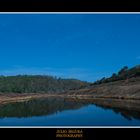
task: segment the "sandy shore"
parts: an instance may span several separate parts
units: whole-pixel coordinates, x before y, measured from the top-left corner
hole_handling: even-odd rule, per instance
[[[57,95],[43,94],[37,94],[39,95],[35,94],[25,94],[27,93],[20,95],[22,94],[14,94],[4,95],[0,95],[0,104],[8,103],[13,102],[20,102],[27,101],[32,99],[43,98],[44,96],[44,98],[52,96],[50,97],[53,97]]]
[[[81,100],[81,98],[85,99],[88,98],[86,99],[93,97],[90,95],[76,95],[75,97],[75,95],[59,94],[37,94],[31,93],[33,94],[29,93],[31,94],[26,93],[22,94],[16,93],[18,94],[12,93],[14,94],[4,94],[6,95],[0,94],[0,104],[8,103],[13,102],[20,102],[27,101],[33,99],[44,98],[55,97],[70,98],[77,98],[75,99],[80,98]]]
[[[80,100],[78,99],[89,100],[94,100],[92,101],[99,100],[106,100],[110,99],[111,100],[115,100],[119,101],[121,99],[115,98],[110,98],[112,97],[106,98],[100,97],[96,97],[91,94],[92,95],[86,94],[76,94],[78,95],[70,94],[65,94],[67,93],[63,94],[43,94],[37,93],[39,94],[33,93],[32,94],[30,93],[31,94],[27,93],[22,94],[16,93],[18,94],[12,93],[14,94],[4,94],[6,95],[0,94],[0,104],[8,103],[13,102],[22,102],[34,99],[43,98],[55,97],[59,97],[71,99],[75,99]],[[130,99],[132,100],[140,102],[140,100],[138,99]],[[125,101],[130,100],[129,98],[127,99],[123,99],[120,101]]]

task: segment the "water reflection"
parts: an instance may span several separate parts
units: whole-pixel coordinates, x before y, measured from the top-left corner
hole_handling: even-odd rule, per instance
[[[41,116],[45,116],[50,115],[55,113],[59,113],[65,110],[73,110],[81,108],[88,105],[93,105],[97,107],[97,108],[101,108],[105,110],[112,110],[116,115],[120,114],[122,116],[126,119],[130,121],[134,118],[136,119],[140,119],[140,105],[139,101],[131,102],[133,101],[128,102],[116,101],[111,102],[107,100],[84,100],[74,99],[58,98],[50,97],[48,98],[44,98],[33,100],[22,102],[13,103],[1,104],[0,107],[0,116],[1,118],[10,117],[15,117],[19,118],[24,117]],[[95,113],[94,111],[93,114]]]
[[[140,119],[140,102],[139,100],[133,101],[135,100],[112,100],[112,101],[109,99],[95,99],[97,100],[88,101],[88,103],[91,103],[105,110],[112,110],[115,114],[119,114],[125,118],[126,119],[130,121],[134,118],[135,119]]]
[[[79,102],[75,103],[70,101],[67,101],[63,98],[53,98],[49,97],[49,98],[42,99],[38,99],[22,102],[11,103],[3,104],[0,105],[0,115],[1,119],[3,117],[23,117],[40,116],[47,115],[56,113],[60,112],[64,110],[73,109],[77,109],[83,106],[84,104]]]
[[[107,110],[111,109],[115,114],[119,114],[125,118],[126,119],[130,121],[134,118],[135,119],[140,119],[140,112],[138,111],[130,110],[122,108],[112,107],[106,107],[103,105],[96,105],[97,107],[101,107],[103,109]]]

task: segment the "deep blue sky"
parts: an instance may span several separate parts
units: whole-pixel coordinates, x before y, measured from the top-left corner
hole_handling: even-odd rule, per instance
[[[105,76],[110,76],[113,72],[117,72],[120,68],[126,65],[130,67],[134,66],[140,63],[140,14],[71,14],[4,14],[0,14],[0,74],[3,75],[30,74],[43,74],[61,76],[61,77],[76,78],[83,80],[92,81],[96,80]]]

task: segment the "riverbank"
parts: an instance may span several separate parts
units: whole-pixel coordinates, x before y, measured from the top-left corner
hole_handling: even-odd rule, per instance
[[[59,97],[64,98],[79,99],[92,99],[92,96],[90,95],[75,95],[77,96],[73,95],[65,94],[64,93],[60,94],[49,94],[45,93],[47,94],[35,93],[26,93],[22,94],[16,93],[13,93],[9,94],[4,94],[6,95],[0,94],[0,104],[15,102],[22,102],[34,99],[42,98],[46,98],[55,97],[55,98]]]
[[[14,102],[22,102],[31,100],[35,99],[44,98],[52,98],[50,97],[57,98],[63,98],[72,100],[77,101],[87,101],[92,102],[99,103],[99,104],[107,101],[107,105],[109,103],[115,103],[115,107],[117,103],[119,106],[120,104],[120,102],[130,103],[130,101],[135,103],[137,102],[140,106],[140,100],[138,99],[133,99],[129,98],[125,99],[113,98],[109,97],[111,98],[105,97],[107,98],[101,97],[94,97],[93,95],[85,94],[84,95],[82,94],[75,95],[71,94],[72,95],[68,94],[35,94],[33,93],[29,95],[30,94],[24,93],[26,94],[18,94],[4,95],[0,95],[0,104],[2,104]]]
[[[22,94],[16,93],[18,94],[13,93],[11,94],[0,95],[0,104],[8,103],[15,102],[22,102],[27,101],[32,99],[43,98],[51,96],[55,96],[54,95],[44,94],[37,94],[31,93],[33,94],[28,94],[26,93]]]

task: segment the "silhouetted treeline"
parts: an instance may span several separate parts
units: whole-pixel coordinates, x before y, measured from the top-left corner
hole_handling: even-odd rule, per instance
[[[134,67],[129,69],[127,66],[125,66],[117,73],[113,73],[111,77],[107,78],[104,77],[100,80],[98,80],[92,84],[90,85],[93,85],[105,83],[117,81],[122,80],[126,80],[131,78],[135,78],[140,76],[140,65],[138,65]]]
[[[46,76],[36,75],[37,76],[29,75],[19,75],[17,76],[0,76],[0,93],[56,93],[65,91],[73,89],[78,89],[87,86],[88,84],[87,82],[83,82],[79,80],[73,79],[63,79],[50,76]]]

